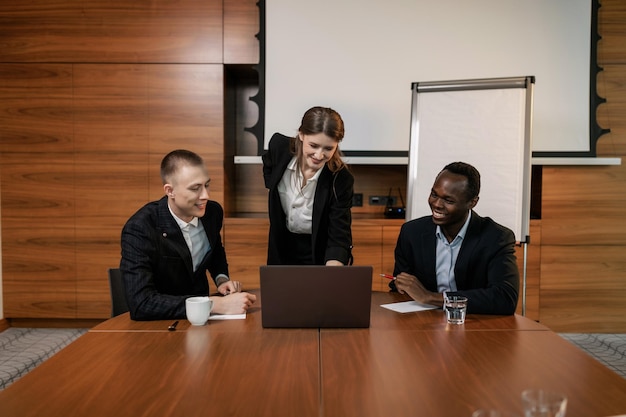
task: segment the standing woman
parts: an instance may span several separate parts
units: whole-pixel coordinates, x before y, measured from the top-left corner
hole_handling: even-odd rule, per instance
[[[269,190],[268,205],[270,222],[267,263],[290,265],[347,265],[352,263],[351,212],[354,178],[341,158],[341,153],[338,146],[344,135],[344,124],[339,114],[330,108],[312,107],[304,115],[296,137],[288,137],[276,132],[271,138],[268,151],[263,155],[263,170],[265,185]]]

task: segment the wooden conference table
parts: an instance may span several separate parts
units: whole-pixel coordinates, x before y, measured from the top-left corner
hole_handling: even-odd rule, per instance
[[[464,326],[448,325],[441,309],[401,314],[382,308],[381,304],[406,300],[399,294],[373,293],[370,329],[262,329],[260,298],[244,320],[211,321],[203,327],[194,327],[182,319],[175,332],[166,331],[172,321],[132,322],[127,313],[100,324],[0,393],[0,416],[64,416],[134,416],[328,416],[345,417],[390,416],[469,417],[477,408],[497,408],[521,413],[520,393],[524,388],[537,387],[564,392],[569,398],[567,417],[613,416],[626,413],[626,380],[542,325],[520,316],[487,316],[469,315]]]

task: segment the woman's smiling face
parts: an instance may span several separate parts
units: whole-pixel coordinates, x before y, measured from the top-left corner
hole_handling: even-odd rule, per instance
[[[305,169],[307,168],[316,171],[323,167],[326,162],[332,157],[337,150],[339,143],[323,133],[317,133],[319,134],[309,135],[300,134],[299,137],[303,144],[302,149],[304,159]]]

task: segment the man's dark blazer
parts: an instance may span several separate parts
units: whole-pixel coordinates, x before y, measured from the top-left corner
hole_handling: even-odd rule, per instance
[[[211,248],[194,274],[191,255],[180,228],[168,208],[168,200],[166,196],[159,200],[146,204],[129,219],[123,228],[121,238],[122,257],[120,267],[128,305],[132,320],[148,320],[185,318],[185,299],[192,295],[209,295],[209,286],[206,271],[210,272],[214,280],[220,274],[228,275],[228,265],[220,234],[223,221],[223,209],[216,201],[208,201],[205,214],[200,220],[208,237]]]
[[[517,305],[519,288],[519,275],[514,248],[515,240],[513,232],[507,228],[498,224],[488,217],[484,218],[472,211],[470,222],[455,265],[455,278],[458,292],[448,292],[448,295],[462,295],[468,298],[468,313],[509,315],[514,313]],[[436,227],[430,215],[404,223],[402,227],[396,244],[394,275],[405,272],[416,276],[428,291],[437,292],[436,265]],[[394,290],[393,281],[389,286]]]
[[[351,262],[352,237],[351,232],[351,212],[353,192],[354,178],[348,169],[342,169],[333,174],[325,165],[319,177],[314,198],[312,221],[312,237],[313,259],[314,264],[325,264],[327,260],[339,260],[345,265]],[[263,170],[265,185],[269,190],[268,207],[270,223],[267,264],[284,264],[282,256],[286,251],[285,245],[290,241],[285,237],[289,234],[286,224],[286,215],[282,208],[278,189],[278,185],[293,156],[289,148],[290,137],[276,133],[271,138],[267,152],[263,156]]]

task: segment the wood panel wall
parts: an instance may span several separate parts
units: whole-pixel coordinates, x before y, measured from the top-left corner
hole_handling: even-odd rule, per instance
[[[555,330],[566,332],[626,332],[626,208],[626,75],[626,4],[620,0],[603,0],[599,13],[599,32],[603,39],[599,42],[598,63],[603,69],[598,78],[598,93],[608,101],[598,108],[599,125],[611,129],[611,133],[602,136],[598,143],[598,156],[623,158],[621,166],[596,166],[546,167],[543,171],[541,270],[539,317],[541,322]]]
[[[266,208],[266,193],[259,178],[260,166],[234,169],[224,157],[224,65],[258,63],[257,15],[256,0],[142,0],[134,2],[86,0],[79,3],[64,0],[4,1],[0,3],[0,184],[4,310],[4,317],[85,319],[106,317],[110,312],[106,269],[119,261],[119,232],[125,220],[141,205],[162,195],[157,165],[165,152],[178,147],[188,147],[204,155],[211,168],[213,200],[226,201],[232,215],[242,211],[261,218]],[[558,331],[589,332],[626,332],[626,219],[625,204],[626,167],[622,166],[552,166],[543,169],[542,219],[531,226],[527,314]],[[599,15],[600,32],[599,63],[604,69],[598,79],[599,94],[608,100],[597,110],[601,126],[612,130],[598,142],[598,156],[626,157],[626,7],[621,0],[603,0]],[[398,226],[392,223],[372,224],[379,207],[355,208],[355,254],[386,271],[393,270],[393,252]],[[228,218],[225,225],[224,237],[234,273],[243,273],[251,260],[258,264],[265,258],[263,233],[255,241],[248,240],[246,219]],[[387,193],[390,187],[405,187],[406,173],[402,167],[355,167],[355,191],[365,195]],[[224,175],[235,170],[235,179]]]
[[[85,1],[81,2],[40,0],[31,2],[7,1],[0,3],[0,144],[4,317],[39,318],[104,318],[109,314],[109,292],[106,270],[119,264],[121,228],[130,215],[147,202],[163,195],[158,169],[162,156],[175,148],[189,148],[205,157],[212,177],[211,198],[223,201],[223,0]]]

